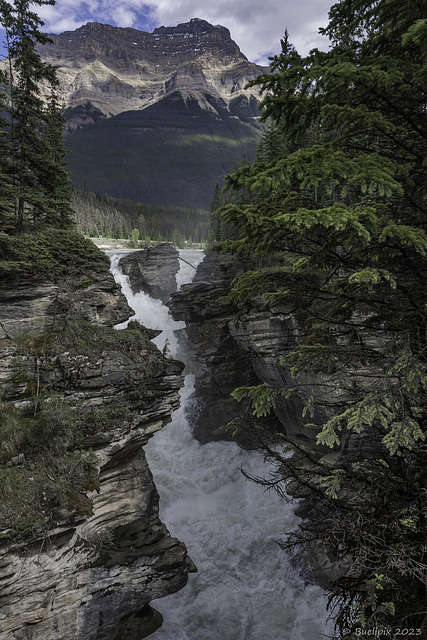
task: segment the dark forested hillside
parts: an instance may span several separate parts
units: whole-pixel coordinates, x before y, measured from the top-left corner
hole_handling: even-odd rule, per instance
[[[209,215],[207,211],[191,209],[180,207],[169,207],[133,202],[129,199],[123,200],[106,195],[98,195],[84,191],[75,190],[73,194],[73,206],[78,231],[86,235],[116,238],[130,238],[134,230],[138,231],[138,239],[149,244],[152,241],[169,240],[179,247],[186,241],[195,243],[207,241],[209,227]]]
[[[223,176],[230,171],[234,161],[240,161],[245,153],[249,158],[254,159],[260,135],[260,128],[244,122],[231,112],[217,99],[214,104],[217,113],[202,109],[194,98],[185,100],[177,93],[142,111],[130,111],[108,119],[100,120],[90,126],[71,132],[66,139],[73,182],[79,188],[87,187],[91,192],[104,193],[114,197],[169,207],[174,206],[209,210],[215,184],[223,181]],[[242,117],[254,121],[257,114],[256,105],[238,101],[230,107]]]

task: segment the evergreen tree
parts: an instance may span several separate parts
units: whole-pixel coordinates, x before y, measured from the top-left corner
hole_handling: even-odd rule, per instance
[[[7,78],[0,74],[0,223],[9,215],[13,214],[12,204],[14,199],[13,180],[11,158],[11,152],[9,144],[8,129],[8,124],[5,116],[6,108],[5,91],[2,89],[6,86]]]
[[[313,51],[303,59],[284,36],[281,54],[272,58],[271,71],[254,81],[265,93],[263,113],[286,138],[278,158],[264,153],[256,162],[227,177],[229,188],[249,194],[245,203],[228,204],[221,215],[240,229],[239,240],[222,244],[222,249],[277,257],[274,267],[247,272],[235,281],[230,297],[241,301],[263,295],[266,306],[281,307],[296,327],[294,339],[298,344],[281,362],[294,378],[289,387],[258,387],[237,389],[234,397],[251,399],[255,417],[261,417],[292,396],[301,399],[305,406],[302,418],[308,428],[317,429],[318,448],[335,452],[323,459],[295,440],[291,445],[299,450],[300,464],[287,458],[269,443],[269,437],[256,422],[251,435],[278,466],[272,483],[275,487],[292,479],[302,488],[310,487],[313,502],[312,523],[288,542],[321,540],[348,569],[329,586],[333,603],[340,605],[337,620],[339,630],[361,628],[386,630],[403,624],[427,638],[426,584],[427,496],[426,452],[427,418],[427,238],[426,227],[427,183],[426,70],[427,26],[425,2],[342,0],[331,8],[329,25],[324,31],[333,44],[328,52]],[[250,421],[234,421],[233,428],[248,431]],[[285,443],[291,439],[285,434],[278,440]]]
[[[49,42],[48,36],[39,30],[43,23],[36,13],[30,10],[30,0],[14,0],[12,6],[4,0],[0,0],[0,21],[6,27],[8,54],[11,63],[9,77],[11,92],[10,114],[11,118],[10,133],[17,204],[16,213],[18,228],[22,229],[26,213],[30,214],[34,220],[50,223],[59,221],[60,226],[68,226],[70,218],[70,210],[65,203],[70,201],[69,180],[64,168],[62,139],[59,128],[59,112],[57,103],[53,92],[47,109],[42,96],[42,87],[54,90],[58,85],[54,67],[42,61],[37,50],[37,45],[44,45]],[[54,4],[54,0],[35,0],[33,4],[41,6]],[[52,214],[57,206],[59,211]],[[56,179],[52,185],[52,176]]]
[[[62,116],[55,89],[59,81],[55,80],[49,101],[45,110],[45,124],[43,135],[45,150],[44,160],[40,168],[40,183],[45,195],[45,204],[43,214],[43,221],[48,224],[57,228],[66,228],[72,226],[74,213],[71,204],[71,182],[69,173],[66,169],[64,141],[64,125],[65,121]]]
[[[222,239],[222,231],[223,221],[219,216],[211,215],[210,220],[209,240],[211,242]],[[212,214],[220,209],[223,204],[224,199],[220,187],[218,183],[216,183],[212,199],[210,210]]]

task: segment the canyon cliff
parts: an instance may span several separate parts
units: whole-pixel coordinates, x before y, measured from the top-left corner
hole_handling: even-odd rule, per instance
[[[186,328],[181,331],[179,335],[183,348],[189,345],[189,350],[193,355],[192,367],[196,374],[194,398],[198,411],[190,418],[194,435],[200,442],[205,443],[212,440],[221,440],[229,437],[222,427],[236,415],[239,407],[229,394],[238,386],[256,384],[258,381],[251,365],[250,355],[240,349],[230,333],[229,324],[237,311],[236,305],[221,301],[221,296],[228,294],[228,286],[235,268],[231,261],[215,260],[210,253],[199,266],[196,275],[191,284],[183,285],[179,292],[173,293],[169,305],[174,320],[186,321]]]
[[[176,591],[186,584],[188,572],[196,570],[182,543],[171,537],[158,515],[158,497],[142,447],[154,433],[170,421],[172,411],[179,406],[182,363],[164,357],[150,341],[156,333],[132,322],[127,330],[115,331],[113,325],[133,315],[108,269],[108,261],[97,254],[95,267],[88,267],[82,278],[23,273],[18,264],[0,277],[0,351],[1,419],[0,472],[2,476],[0,510],[0,640],[47,640],[136,640],[151,634],[161,623],[161,616],[150,607],[150,601]],[[63,244],[66,235],[58,233]]]
[[[236,260],[209,253],[198,269],[192,284],[184,285],[179,292],[173,293],[169,305],[174,319],[186,321],[186,327],[182,332],[182,341],[190,344],[196,355],[198,376],[195,385],[195,397],[198,408],[198,419],[193,425],[195,436],[203,442],[227,437],[224,425],[242,412],[242,406],[229,396],[237,387],[256,385],[261,381],[276,386],[290,385],[290,372],[280,364],[280,359],[290,352],[295,344],[296,322],[285,308],[264,309],[262,301],[244,306],[223,299],[230,291],[230,283],[243,269]],[[309,442],[313,445],[313,434],[303,427],[301,417],[301,407],[296,400],[282,401],[278,399],[275,414],[279,422],[273,423],[301,444]]]

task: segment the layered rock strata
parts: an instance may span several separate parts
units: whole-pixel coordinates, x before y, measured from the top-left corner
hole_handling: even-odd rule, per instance
[[[196,376],[195,383],[194,404],[197,408],[195,414],[189,417],[192,424],[194,436],[203,443],[213,440],[221,440],[232,437],[222,428],[230,421],[241,413],[241,407],[230,395],[237,387],[256,385],[259,381],[252,365],[252,354],[246,349],[242,349],[229,328],[238,313],[238,307],[234,304],[221,299],[229,292],[230,281],[235,274],[233,262],[215,259],[210,253],[199,266],[193,283],[182,286],[180,291],[172,294],[169,306],[174,319],[186,321],[186,329],[182,330],[179,337],[184,348],[193,354],[192,366]]]
[[[129,28],[122,28],[96,23],[89,23],[73,31],[49,35],[54,42],[39,49],[43,59],[56,67],[61,86],[61,98],[66,108],[84,107],[75,115],[76,119],[69,125],[73,128],[126,111],[144,109],[178,90],[185,97],[194,97],[206,110],[215,111],[215,107],[206,99],[206,94],[217,98],[227,105],[233,100],[256,101],[258,94],[254,89],[246,90],[245,85],[266,69],[248,61],[232,38],[227,28],[195,18],[175,27],[160,27],[149,33]]]
[[[221,427],[234,417],[242,414],[242,405],[230,398],[230,394],[236,387],[258,385],[260,381],[279,388],[291,385],[291,372],[280,364],[280,360],[294,348],[298,333],[296,323],[289,309],[281,307],[266,310],[261,300],[250,305],[240,305],[225,301],[224,297],[230,292],[230,283],[238,273],[236,262],[209,253],[200,266],[192,284],[184,285],[179,292],[173,294],[169,304],[173,318],[187,322],[182,341],[187,340],[195,352],[198,365],[198,374],[195,385],[195,398],[198,409],[197,421],[194,427],[196,436],[203,441],[225,437]],[[275,414],[289,438],[302,445],[308,445],[321,454],[325,452],[315,444],[315,433],[303,427],[301,406],[298,401],[293,399],[284,400],[277,398]]]
[[[165,358],[150,341],[154,333],[134,325],[122,332],[113,330],[111,326],[133,314],[110,274],[103,274],[86,287],[76,288],[72,282],[26,279],[9,275],[8,280],[0,280],[0,383],[2,390],[2,408],[19,412],[41,401],[42,395],[62,398],[74,408],[74,430],[78,435],[77,460],[82,452],[87,452],[98,477],[92,488],[75,490],[75,496],[54,513],[52,526],[41,534],[22,539],[9,519],[9,529],[0,531],[0,640],[138,640],[150,634],[161,624],[161,616],[150,607],[151,600],[170,594],[185,585],[189,571],[195,570],[183,544],[171,536],[158,515],[158,497],[142,447],[153,433],[169,422],[172,411],[179,405],[182,363]],[[17,451],[3,454],[3,470],[14,469],[31,491],[37,468],[48,483],[61,485],[62,478],[54,478],[54,468],[40,466]],[[23,489],[16,485],[16,495]]]
[[[152,297],[166,302],[170,299],[170,294],[176,290],[176,275],[179,270],[179,253],[170,243],[163,243],[159,245],[134,252],[121,258],[119,265],[124,274],[128,276],[133,293],[142,291],[148,294]]]

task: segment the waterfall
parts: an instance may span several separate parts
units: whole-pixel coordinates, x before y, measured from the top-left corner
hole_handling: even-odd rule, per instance
[[[333,634],[327,621],[326,602],[322,588],[306,582],[288,554],[280,549],[275,541],[297,526],[298,520],[291,505],[287,505],[277,494],[245,479],[240,470],[240,466],[260,477],[268,472],[260,454],[241,450],[234,442],[214,442],[202,445],[192,437],[185,413],[190,409],[194,376],[190,372],[186,377],[182,395],[181,408],[174,413],[172,422],[150,440],[145,450],[160,497],[160,515],[173,536],[186,543],[190,556],[198,567],[198,573],[190,575],[188,585],[177,593],[151,603],[164,617],[163,626],[151,636],[155,640],[320,640]],[[153,328],[163,328],[163,334],[154,340],[160,348],[167,342],[172,354],[184,358],[179,352],[174,331],[183,327],[183,323],[174,322],[161,302],[141,293],[133,295],[127,281],[117,266],[119,257],[112,256],[112,271],[135,312],[134,318]],[[195,271],[183,262],[176,281],[180,284],[191,279]],[[182,254],[190,263],[202,258],[202,253],[188,250]]]

